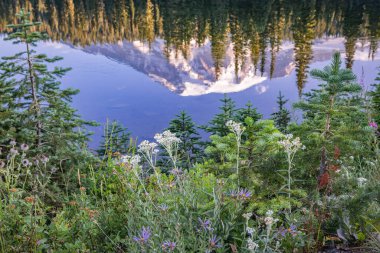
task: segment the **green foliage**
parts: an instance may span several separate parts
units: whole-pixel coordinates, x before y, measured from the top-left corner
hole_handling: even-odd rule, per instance
[[[375,80],[378,82],[374,84],[373,85],[374,90],[370,92],[371,100],[372,116],[374,121],[378,124],[380,123],[380,73],[378,73],[378,77]]]
[[[18,30],[7,37],[27,46],[26,51],[4,59],[0,66],[0,146],[0,252],[266,252],[315,252],[324,250],[334,234],[340,245],[362,247],[367,253],[380,248],[377,236],[380,229],[380,185],[378,128],[374,125],[368,126],[368,119],[363,106],[363,98],[359,96],[360,86],[353,84],[355,77],[350,70],[340,68],[341,62],[339,54],[335,54],[331,65],[321,70],[311,70],[312,76],[322,81],[320,88],[305,95],[305,99],[295,105],[304,111],[303,122],[297,126],[294,122],[288,126],[289,118],[284,108],[285,100],[279,95],[279,111],[272,120],[265,120],[250,104],[238,110],[231,99],[225,96],[220,111],[204,129],[212,134],[203,154],[199,150],[199,136],[190,117],[183,112],[170,122],[168,130],[154,136],[155,142],[143,141],[136,148],[134,143],[128,142],[129,134],[123,126],[114,121],[106,130],[100,159],[89,154],[89,150],[80,148],[87,136],[79,131],[85,124],[69,105],[76,91],[60,89],[58,79],[68,70],[59,68],[50,71],[47,65],[60,59],[37,54],[29,48],[45,37],[31,29],[38,24],[27,20],[28,13],[22,11],[19,16],[22,23],[11,27]],[[323,173],[317,188],[316,169],[319,161]],[[376,112],[376,86],[370,110]],[[148,1],[149,11],[147,21],[152,19],[153,2]],[[83,159],[83,163],[75,163],[74,157]],[[239,22],[235,20],[234,28],[239,29]],[[293,133],[285,136],[281,131]],[[305,24],[309,30],[313,24]],[[234,43],[242,42],[236,37]],[[167,161],[158,165],[156,161]],[[153,31],[146,30],[147,36]]]
[[[38,54],[33,48],[37,42],[46,39],[46,36],[36,30],[40,23],[29,21],[30,13],[21,10],[17,16],[21,23],[8,26],[14,31],[7,36],[5,40],[10,40],[14,43],[23,45],[26,50],[12,56],[4,57],[0,65],[0,86],[2,91],[1,96],[0,117],[6,118],[0,122],[1,135],[0,144],[5,145],[12,139],[29,145],[34,153],[44,153],[57,163],[69,166],[72,161],[79,160],[78,155],[88,139],[83,127],[89,123],[82,120],[70,105],[72,98],[79,91],[70,88],[61,90],[59,80],[71,68],[63,68],[55,65],[62,57],[49,57],[43,54]],[[54,63],[54,67],[49,66]]]
[[[275,122],[276,126],[281,132],[286,133],[288,125],[289,125],[291,119],[289,110],[285,108],[285,104],[289,101],[288,100],[283,98],[285,97],[279,91],[279,96],[277,97],[278,111],[272,113],[272,118]]]
[[[251,101],[246,104],[246,107],[237,109],[236,113],[235,118],[238,122],[242,122],[244,125],[246,117],[249,117],[255,122],[261,119],[262,119],[262,114],[258,113],[256,108],[254,108],[253,109]]]
[[[304,114],[304,120],[300,126],[293,126],[292,130],[305,141],[305,146],[311,148],[304,154],[311,159],[304,159],[310,161],[309,166],[314,169],[319,159],[320,166],[319,176],[326,172],[328,166],[334,163],[334,153],[337,148],[342,155],[352,155],[367,152],[365,148],[365,141],[368,137],[368,131],[365,127],[367,124],[367,120],[363,106],[363,99],[358,95],[362,88],[355,83],[356,77],[350,69],[340,69],[341,61],[340,54],[336,53],[333,58],[331,65],[327,66],[322,70],[313,69],[311,72],[312,77],[322,81],[318,89],[305,94],[305,99],[295,104],[295,108],[301,109]],[[319,158],[317,150],[321,150]]]
[[[116,152],[126,154],[129,150],[131,146],[131,138],[127,128],[123,127],[123,125],[117,121],[112,121],[110,125],[108,121],[107,122],[104,130],[104,134],[102,137],[103,140],[97,152],[100,156],[112,154]]]
[[[207,126],[204,126],[201,128],[213,135],[225,136],[226,135],[230,132],[226,124],[229,120],[233,120],[235,118],[236,108],[234,101],[225,94],[223,99],[221,99],[222,105],[219,109],[220,109],[220,113],[215,115],[213,119],[209,122]]]
[[[195,162],[199,161],[201,154],[200,142],[201,138],[192,119],[186,112],[182,111],[180,114],[176,115],[176,118],[170,121],[168,129],[173,133],[180,139],[178,154],[182,159],[185,163],[180,165],[180,167],[191,168]]]

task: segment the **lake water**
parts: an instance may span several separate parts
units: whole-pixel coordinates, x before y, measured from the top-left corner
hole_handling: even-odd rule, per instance
[[[120,121],[136,136],[142,139],[151,138],[155,133],[163,130],[174,116],[182,110],[187,111],[197,124],[206,124],[217,111],[224,93],[233,98],[240,107],[250,101],[266,118],[276,110],[276,98],[280,90],[292,102],[298,100],[301,93],[316,87],[317,83],[308,77],[308,70],[327,65],[334,51],[340,51],[344,59],[344,65],[354,71],[360,81],[367,85],[373,83],[380,65],[378,49],[380,33],[380,1],[318,0],[303,1],[285,0],[256,1],[240,0],[231,1],[223,0],[162,1],[144,0],[80,0],[44,1],[0,0],[0,32],[4,33],[5,24],[15,22],[15,13],[22,7],[32,10],[33,19],[44,22],[40,29],[47,32],[52,41],[38,44],[37,50],[50,55],[59,55],[64,57],[60,65],[74,68],[62,80],[63,86],[79,88],[82,92],[74,99],[74,106],[84,118],[104,123],[107,119]],[[0,56],[10,55],[20,50],[19,46],[0,40]],[[102,130],[97,127],[94,139],[95,144],[99,139]]]

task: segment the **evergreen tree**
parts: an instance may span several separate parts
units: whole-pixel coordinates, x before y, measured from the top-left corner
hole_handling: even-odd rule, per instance
[[[257,108],[253,108],[251,102],[249,102],[245,105],[247,106],[244,108],[237,109],[235,118],[236,118],[237,121],[240,122],[244,123],[247,117],[249,117],[255,122],[256,122],[262,118],[262,114],[261,114],[257,112]]]
[[[3,57],[0,66],[1,109],[0,116],[5,119],[0,121],[0,129],[6,133],[5,137],[0,139],[1,145],[12,139],[29,144],[34,152],[43,153],[50,156],[51,160],[62,161],[63,159],[67,162],[78,153],[80,147],[87,139],[87,135],[78,130],[88,123],[80,119],[75,110],[70,107],[71,97],[79,92],[73,89],[61,89],[59,79],[70,69],[58,67],[49,68],[48,64],[55,63],[63,58],[59,57],[50,58],[43,54],[39,54],[33,49],[39,41],[47,39],[45,35],[36,30],[40,23],[29,21],[30,13],[21,10],[17,16],[21,23],[7,26],[15,32],[11,32],[5,40],[11,40],[15,44],[22,44],[26,50],[9,57]]]
[[[330,154],[334,154],[336,147],[341,151],[349,149],[352,150],[361,148],[358,136],[363,136],[363,123],[366,127],[366,116],[362,109],[362,101],[358,95],[361,90],[361,86],[355,83],[356,77],[350,69],[340,69],[341,61],[340,52],[334,54],[331,64],[322,70],[311,70],[311,76],[323,82],[318,90],[312,90],[312,92],[305,94],[306,99],[296,104],[295,107],[304,110],[304,121],[301,127],[301,134],[305,135],[304,140],[310,142],[314,140],[313,144],[308,145],[305,143],[306,147],[320,149],[320,158],[319,175],[320,177],[327,172],[329,163],[333,160]]]
[[[111,125],[107,120],[106,128],[105,126],[104,134],[102,137],[103,139],[97,152],[100,155],[105,155],[112,154],[116,152],[119,152],[125,154],[129,151],[131,142],[130,135],[127,128],[125,128],[122,124],[117,121],[112,121]]]
[[[178,155],[183,158],[181,159],[186,161],[186,167],[190,168],[197,160],[200,154],[201,150],[199,146],[201,138],[192,119],[186,112],[182,111],[171,121],[170,121],[168,130],[169,130],[173,133],[175,133],[178,138],[180,138],[181,142],[179,145],[179,150]]]
[[[281,94],[281,90],[279,93],[279,96],[277,97],[278,111],[273,113],[272,115],[272,119],[273,119],[276,125],[276,126],[281,132],[286,133],[290,120],[291,120],[290,113],[285,107],[285,104],[289,101],[286,99],[283,98],[285,97]]]
[[[380,73],[378,73],[378,75],[376,79],[377,83],[373,84],[374,90],[370,92],[372,108],[372,116],[374,121],[378,124],[380,124]]]
[[[226,125],[227,121],[234,119],[235,117],[236,110],[234,101],[225,94],[223,99],[219,100],[222,102],[222,106],[218,108],[222,111],[220,113],[215,115],[213,119],[210,121],[208,125],[200,127],[203,129],[208,132],[212,135],[226,136],[230,131],[228,127]]]

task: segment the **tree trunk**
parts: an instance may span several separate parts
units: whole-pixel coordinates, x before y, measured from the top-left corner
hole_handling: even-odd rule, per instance
[[[37,95],[36,84],[34,77],[33,68],[33,66],[30,55],[29,43],[27,42],[26,41],[27,57],[28,68],[29,74],[29,78],[31,85],[31,89],[33,100],[32,105],[32,109],[35,110],[35,114],[37,122],[36,123],[37,145],[40,146],[42,142],[41,138],[42,134],[42,124],[40,120],[40,117],[41,113]],[[25,39],[27,36],[27,34],[25,30]]]
[[[327,153],[326,142],[328,141],[331,125],[331,112],[333,108],[334,104],[335,97],[333,96],[330,97],[329,106],[329,110],[327,114],[326,119],[325,128],[323,134],[323,144],[321,152],[320,170],[319,177],[320,177],[326,172],[327,168]]]

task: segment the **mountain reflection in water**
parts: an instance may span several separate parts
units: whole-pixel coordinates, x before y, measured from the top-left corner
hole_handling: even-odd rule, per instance
[[[365,53],[368,59],[375,59],[380,33],[380,0],[312,0],[308,1],[280,0],[243,0],[230,1],[224,0],[193,0],[189,1],[167,0],[58,0],[2,0],[0,4],[0,28],[10,22],[15,22],[15,13],[22,7],[33,11],[33,18],[43,22],[42,30],[46,31],[53,40],[60,41],[83,47],[84,51],[101,53],[118,61],[128,64],[181,95],[198,95],[215,92],[234,92],[243,90],[266,79],[284,76],[295,68],[299,95],[304,88],[309,66],[313,61],[329,59],[333,50],[345,51],[345,63],[348,68],[352,67],[358,49]],[[335,39],[336,45],[329,43],[330,39]]]
[[[222,93],[229,93],[239,106],[243,106],[250,100],[266,118],[275,110],[275,101],[280,89],[291,102],[297,100],[302,92],[316,87],[316,81],[308,78],[309,68],[321,68],[327,64],[335,50],[341,51],[346,67],[350,68],[369,85],[375,78],[380,61],[378,50],[380,31],[380,0],[374,0],[233,0],[35,0],[0,0],[0,33],[6,33],[5,25],[16,22],[15,14],[22,8],[32,11],[32,19],[42,21],[41,31],[46,31],[53,42],[38,44],[38,51],[52,55],[64,55],[63,66],[70,66],[74,68],[63,80],[63,85],[78,88],[82,91],[74,101],[74,105],[85,118],[104,123],[106,118],[121,120],[136,137],[149,138],[166,127],[169,120],[181,110],[185,110],[192,115],[197,124],[204,124],[216,113]],[[8,42],[0,41],[0,56],[10,55],[20,49]],[[99,140],[102,130],[97,128],[94,142]]]

